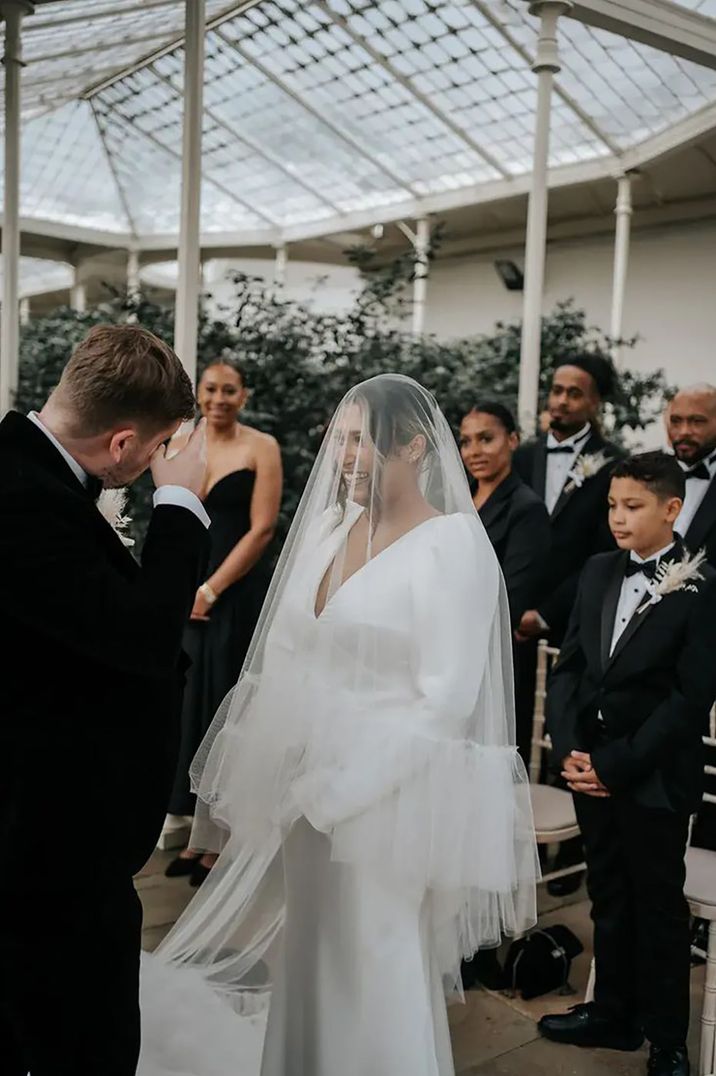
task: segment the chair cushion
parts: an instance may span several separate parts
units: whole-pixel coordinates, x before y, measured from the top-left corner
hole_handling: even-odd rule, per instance
[[[577,829],[577,821],[572,796],[568,791],[543,784],[531,784],[530,788],[535,828],[536,833],[553,833],[573,828]]]
[[[716,852],[698,848],[689,848],[687,854],[687,874],[685,888],[685,895],[690,902],[713,907],[713,916],[708,913],[708,909],[703,913],[705,918],[716,918]]]

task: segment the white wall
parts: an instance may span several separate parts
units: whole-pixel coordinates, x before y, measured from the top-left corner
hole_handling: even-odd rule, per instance
[[[290,252],[281,294],[286,299],[303,303],[320,313],[338,313],[349,309],[360,286],[359,274],[353,267],[291,261]],[[222,304],[230,305],[235,292],[235,286],[227,276],[232,272],[242,272],[250,276],[261,277],[269,284],[274,280],[274,262],[269,260],[232,259],[224,260],[215,259],[204,263],[204,285],[211,294],[213,303],[218,306]]]
[[[716,381],[716,223],[705,223],[633,234],[625,305],[624,336],[641,335],[636,348],[624,352],[625,365],[648,372],[662,366],[675,384],[704,380]],[[496,321],[521,317],[522,294],[506,290],[492,265],[497,255],[479,255],[435,262],[428,287],[426,329],[444,339],[492,330]],[[558,301],[571,297],[587,312],[588,322],[608,332],[610,320],[613,247],[609,237],[571,241],[549,246],[545,282],[545,311],[551,310]],[[514,249],[500,253],[522,265],[522,250]]]

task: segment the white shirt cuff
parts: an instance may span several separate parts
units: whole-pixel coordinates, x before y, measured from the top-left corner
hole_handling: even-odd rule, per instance
[[[549,625],[538,611],[536,611],[537,618],[539,626],[542,631],[549,631],[550,629]]]
[[[184,487],[172,485],[165,485],[155,490],[153,501],[155,508],[164,505],[168,505],[186,508],[194,514],[207,529],[210,525],[210,519],[200,499],[193,493]]]

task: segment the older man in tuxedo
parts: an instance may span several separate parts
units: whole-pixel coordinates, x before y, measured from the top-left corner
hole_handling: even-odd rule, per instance
[[[681,389],[669,405],[666,415],[667,432],[673,451],[686,477],[686,489],[684,505],[675,526],[688,548],[695,552],[703,548],[711,565],[716,568],[716,386],[700,383]],[[694,829],[693,840],[699,846],[716,849],[716,808],[705,803]],[[712,777],[709,781],[709,791],[716,791],[716,782]],[[710,756],[709,761],[713,763],[716,759]]]

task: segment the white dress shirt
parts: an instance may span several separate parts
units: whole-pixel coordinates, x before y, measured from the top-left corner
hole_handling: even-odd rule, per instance
[[[561,441],[557,440],[551,431],[547,436],[547,449],[569,447],[573,449],[573,453],[552,453],[548,451],[547,458],[545,493],[545,501],[549,514],[553,512],[567,479],[568,474],[572,469],[577,458],[583,449],[591,433],[591,427],[589,423],[577,433]]]
[[[208,528],[210,524],[210,519],[200,499],[193,493],[184,487],[172,485],[166,485],[158,488],[154,494],[154,508],[163,505],[171,505],[185,508],[190,511]],[[87,474],[82,467],[67,451],[48,428],[44,425],[37,412],[29,412],[28,419],[41,430],[58,451],[81,484],[86,487],[87,479]]]
[[[648,595],[647,578],[642,572],[624,578],[616,613],[610,649],[611,656],[621,636],[637,610]],[[673,542],[666,547],[645,560],[632,550],[630,560],[634,563],[642,564],[654,561],[659,562],[674,546]]]
[[[710,479],[694,478],[688,478],[686,482],[686,488],[684,504],[675,524],[675,529],[684,539],[688,531],[710,485],[716,474],[716,452],[703,462],[710,475]],[[695,466],[678,461],[683,471],[687,473]]]

